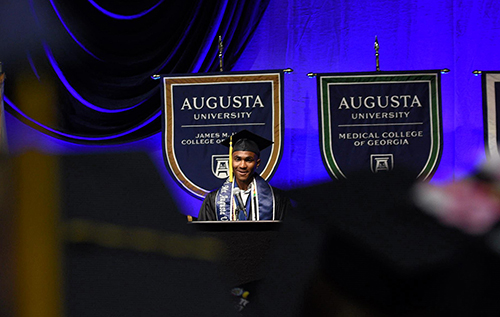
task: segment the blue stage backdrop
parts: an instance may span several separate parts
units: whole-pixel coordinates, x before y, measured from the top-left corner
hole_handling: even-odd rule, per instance
[[[411,71],[448,68],[450,72],[442,76],[443,151],[440,165],[433,177],[433,182],[445,182],[465,176],[484,159],[483,118],[481,88],[481,78],[471,74],[475,70],[500,70],[498,37],[500,2],[485,0],[454,0],[444,1],[422,0],[381,1],[355,0],[332,1],[316,0],[271,0],[254,32],[243,50],[225,71],[250,71],[292,68],[294,73],[285,75],[284,110],[284,144],[282,160],[271,181],[272,185],[286,189],[327,181],[331,179],[321,160],[316,79],[307,78],[307,73],[356,72],[375,71],[375,35],[380,45],[380,70],[385,71]],[[161,136],[159,131],[136,141],[118,145],[78,144],[71,141],[63,141],[39,132],[23,123],[7,112],[6,123],[10,151],[17,154],[31,147],[51,153],[78,153],[100,151],[145,150],[150,154],[183,213],[197,216],[201,201],[182,190],[167,171],[162,155]],[[193,71],[210,68],[193,65]],[[6,88],[9,84],[9,69],[5,68],[7,73]],[[6,94],[6,100],[12,97]]]

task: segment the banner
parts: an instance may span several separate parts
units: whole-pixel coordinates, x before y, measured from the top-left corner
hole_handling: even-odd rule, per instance
[[[491,159],[498,160],[500,157],[498,146],[499,127],[500,121],[499,122],[500,114],[500,72],[484,72],[483,70],[482,75],[483,106],[485,147],[487,155]]]
[[[419,71],[417,72],[382,72],[321,74],[317,74],[319,109],[319,116],[321,140],[320,144],[323,161],[332,178],[347,178],[354,173],[365,171],[376,173],[393,170],[404,169],[415,174],[415,177],[423,180],[431,178],[438,166],[442,151],[442,129],[440,83],[440,71]]]
[[[266,180],[270,179],[274,173],[281,158],[283,146],[283,71],[268,71],[255,73],[217,73],[170,76],[161,76],[163,105],[163,150],[165,162],[173,176],[182,187],[190,193],[200,198],[204,197],[208,192],[220,187],[229,174],[229,149],[219,143],[233,134],[245,129],[273,141],[273,145],[261,152],[261,164],[257,171]]]

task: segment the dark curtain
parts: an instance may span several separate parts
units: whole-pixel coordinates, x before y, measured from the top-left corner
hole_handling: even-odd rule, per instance
[[[174,1],[162,0],[128,1],[109,0],[105,1],[91,0],[66,1],[62,0],[22,0],[12,1],[6,5],[0,14],[1,43],[0,56],[7,79],[5,89],[6,109],[27,124],[50,135],[76,142],[91,143],[112,143],[125,142],[146,137],[161,130],[161,99],[159,82],[151,77],[156,74],[181,73],[198,73],[219,71],[218,43],[220,35],[223,41],[224,71],[230,71],[250,39],[270,0],[255,0],[213,1],[191,0]],[[53,105],[54,113],[48,116],[42,113],[43,103]]]

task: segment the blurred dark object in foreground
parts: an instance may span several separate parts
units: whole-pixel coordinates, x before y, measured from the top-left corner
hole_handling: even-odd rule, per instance
[[[97,316],[215,316],[236,314],[228,291],[229,286],[220,281],[217,269],[223,254],[222,246],[214,239],[205,237],[186,224],[186,217],[180,213],[154,165],[145,153],[109,153],[61,157],[62,215],[66,221],[85,219],[95,233],[77,244],[74,238],[65,246],[65,270],[67,315],[74,316],[92,315]]]
[[[0,312],[2,316],[197,316],[231,316],[236,314],[229,292],[230,287],[219,280],[218,261],[222,258],[223,248],[217,239],[204,236],[187,226],[185,216],[179,213],[155,166],[145,153],[115,153],[53,156],[31,152],[19,156],[2,158],[0,169],[0,186],[2,230],[0,247],[2,286]]]
[[[362,174],[352,178],[314,186],[289,192],[289,196],[295,199],[297,207],[284,224],[278,247],[272,261],[268,264],[269,271],[258,290],[254,314],[260,316],[496,316],[500,314],[499,289],[500,277],[498,272],[499,258],[485,243],[484,236],[473,236],[455,228],[442,225],[436,218],[421,210],[414,201],[415,180],[403,173],[387,174]]]

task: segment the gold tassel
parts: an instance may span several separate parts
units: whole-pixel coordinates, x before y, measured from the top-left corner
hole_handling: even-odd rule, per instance
[[[229,180],[232,184],[233,180],[233,175],[232,158],[232,136],[230,136],[229,147]]]

